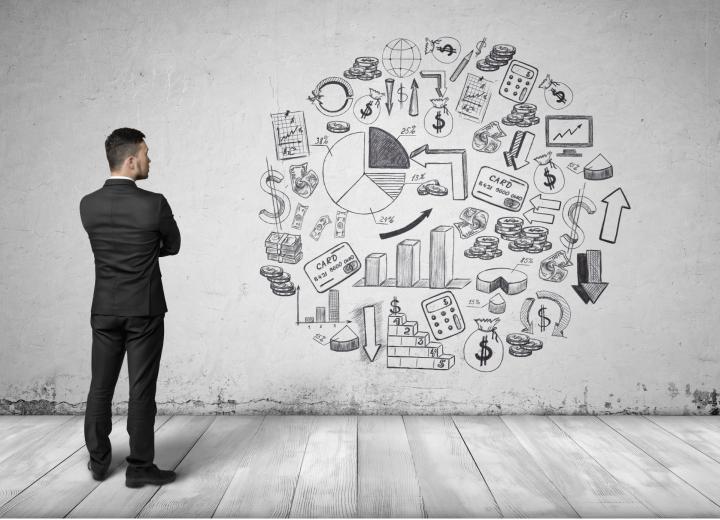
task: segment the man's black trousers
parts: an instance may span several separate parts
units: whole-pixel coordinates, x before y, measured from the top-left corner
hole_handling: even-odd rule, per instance
[[[155,394],[164,337],[164,314],[152,316],[118,316],[91,314],[92,338],[92,378],[87,400],[84,428],[85,439],[93,467],[97,470],[107,469],[111,462],[112,454],[109,436],[112,429],[111,402],[126,351],[128,360],[129,394],[127,429],[130,440],[130,454],[126,459],[129,466],[139,467],[152,465],[154,457],[154,427],[156,411]]]

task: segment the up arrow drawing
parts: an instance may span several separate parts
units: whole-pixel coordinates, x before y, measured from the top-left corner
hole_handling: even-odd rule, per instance
[[[604,242],[615,243],[617,239],[622,212],[623,209],[632,209],[621,187],[608,194],[602,201],[606,206],[600,236],[599,238]]]
[[[410,116],[418,116],[419,112],[418,105],[418,85],[415,78],[411,85],[411,91],[409,111],[408,112]]]

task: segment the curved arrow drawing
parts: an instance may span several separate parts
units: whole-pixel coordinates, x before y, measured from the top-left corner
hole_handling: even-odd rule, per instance
[[[529,314],[532,306],[536,298],[529,297],[525,299],[522,305],[520,313],[520,320],[523,327],[522,333],[533,334],[533,324],[530,318]]]
[[[384,233],[382,233],[379,235],[381,239],[385,239],[393,237],[404,233],[412,229],[422,222],[424,219],[428,218],[432,210],[432,207],[422,212],[419,217],[414,220],[405,226],[396,230]]]
[[[548,291],[538,291],[536,294],[539,299],[548,299],[558,304],[561,312],[559,321],[556,323],[551,336],[564,337],[564,331],[570,323],[571,315],[570,306],[564,298],[556,293]]]

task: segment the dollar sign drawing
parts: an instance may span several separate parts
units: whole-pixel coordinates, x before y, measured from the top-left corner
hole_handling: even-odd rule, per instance
[[[560,90],[560,91],[556,90],[555,88],[551,88],[551,92],[556,98],[558,103],[566,103],[566,97],[564,92]]]
[[[360,110],[363,119],[372,114],[372,110],[371,106],[373,101],[369,101],[365,106],[365,108]]]
[[[556,176],[549,172],[549,168],[545,167],[544,171],[544,175],[547,180],[544,183],[545,187],[546,185],[550,190],[554,189],[556,180]]]
[[[456,52],[455,48],[451,45],[450,44],[446,44],[441,47],[439,47],[437,51],[445,53],[449,56],[451,56]]]
[[[546,307],[542,304],[538,312],[538,316],[540,319],[540,324],[539,322],[541,332],[544,332],[546,328],[550,325],[551,321],[545,314]]]
[[[492,357],[493,353],[492,349],[487,345],[487,337],[485,334],[479,345],[481,350],[475,354],[476,359],[480,362],[480,366],[486,366],[488,360]]]
[[[391,313],[393,314],[397,314],[400,312],[401,308],[399,307],[399,303],[396,297],[395,296],[391,302]]]
[[[262,173],[260,184],[262,190],[271,196],[273,208],[273,212],[263,209],[259,212],[259,216],[262,221],[271,224],[275,224],[283,222],[288,216],[290,211],[290,201],[287,195],[283,192],[277,189],[276,185],[283,181],[284,177],[280,172],[271,169]]]
[[[575,248],[581,246],[585,239],[585,235],[578,223],[580,216],[580,209],[584,209],[589,214],[594,214],[596,211],[596,207],[592,200],[584,198],[584,193],[583,195],[572,197],[565,202],[563,209],[563,220],[570,229],[570,233],[563,234],[560,239],[563,244],[570,252]]]
[[[441,112],[438,110],[435,116],[436,123],[431,126],[435,129],[436,129],[436,133],[440,133],[441,131],[444,127],[446,123],[445,122],[442,118],[441,116]]]
[[[408,96],[405,92],[404,86],[401,85],[398,90],[397,92],[398,98],[398,100],[401,104],[408,100]]]

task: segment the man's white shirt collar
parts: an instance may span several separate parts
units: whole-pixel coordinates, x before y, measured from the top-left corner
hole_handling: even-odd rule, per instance
[[[117,175],[113,176],[111,176],[110,179],[125,179],[130,181],[135,182],[135,180],[129,177]]]

